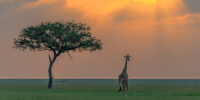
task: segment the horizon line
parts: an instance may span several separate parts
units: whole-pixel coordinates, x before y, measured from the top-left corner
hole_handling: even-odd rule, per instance
[[[132,80],[200,80],[200,78],[129,78]],[[117,80],[117,78],[57,78],[53,80],[63,80],[61,79],[66,80]],[[8,79],[11,80],[21,80],[19,79],[23,80],[21,79],[26,80],[38,80],[36,79],[41,80],[39,79],[44,80],[48,80],[48,78],[0,78],[0,80],[6,79],[4,80]]]

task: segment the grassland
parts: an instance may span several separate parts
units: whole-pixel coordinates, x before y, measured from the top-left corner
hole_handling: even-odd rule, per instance
[[[54,84],[54,88],[50,90],[48,90],[46,84],[34,84],[30,83],[30,84],[26,83],[22,84],[11,83],[7,84],[3,83],[0,83],[0,100],[200,100],[200,86],[196,85],[134,85],[130,84],[129,89],[128,96],[126,97],[121,94],[116,92],[118,88],[117,83],[116,85],[110,84],[100,84],[102,83],[94,84],[84,84],[80,83],[72,84],[73,83],[67,84]]]

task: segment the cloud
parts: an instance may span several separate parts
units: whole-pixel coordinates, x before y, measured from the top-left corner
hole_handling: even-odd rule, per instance
[[[42,6],[47,5],[49,5],[54,3],[58,0],[0,0],[0,11],[1,15],[2,15],[6,13],[12,12],[13,14],[13,11],[21,10],[25,9],[39,6],[44,5]]]
[[[141,20],[142,18],[142,20],[146,19],[144,20],[148,19],[152,19],[153,16],[151,14],[154,12],[144,13],[140,12],[135,9],[132,8],[132,6],[127,6],[127,7],[116,11],[111,14],[112,18],[113,16],[113,21],[120,22],[128,22],[126,21],[130,22],[129,21],[137,20]]]
[[[162,24],[165,24],[168,25],[166,24],[171,25],[191,25],[189,26],[193,25],[191,24],[199,26],[200,24],[200,13],[190,13],[180,16],[176,16],[164,19],[160,20],[162,21]]]
[[[21,2],[20,1],[22,0],[17,1],[19,0],[0,0],[0,14],[3,15],[5,13],[7,13],[14,9],[15,9],[21,6]]]
[[[186,9],[182,1],[180,0],[174,0],[169,2],[169,1],[162,0],[154,4],[150,4],[136,3],[133,2],[121,9],[117,9],[117,10],[112,12],[112,13],[109,15],[113,17],[113,21],[116,22],[126,22],[142,20],[159,20],[171,17],[183,15],[187,13],[185,10]]]
[[[110,13],[116,10],[116,9],[120,9],[125,7],[132,1],[130,0],[67,0],[66,2],[66,6],[71,7],[69,8],[74,8],[79,9],[83,11],[85,12],[83,13],[89,14],[93,14],[93,15],[97,14],[98,15],[102,15]]]
[[[13,2],[15,0],[0,0],[0,4],[1,3]]]
[[[191,14],[186,17],[186,20],[191,23],[200,23],[200,13],[196,14]]]
[[[200,0],[183,0],[185,5],[187,8],[188,12],[192,13],[196,13],[200,12],[200,8],[199,3],[200,5]]]
[[[16,30],[20,28],[26,27],[28,25],[34,24],[38,24],[42,21],[58,21],[75,20],[80,21],[82,18],[82,12],[79,11],[75,9],[65,7],[65,4],[66,0],[16,0],[16,1],[4,3],[4,5],[0,7],[0,30],[10,30],[11,29]],[[0,33],[1,34],[3,34],[2,31]]]
[[[59,0],[37,0],[38,1],[30,2],[26,3],[26,6],[29,7],[35,7],[45,5],[50,5],[54,4],[59,1]],[[64,0],[60,0],[61,1],[62,1]]]

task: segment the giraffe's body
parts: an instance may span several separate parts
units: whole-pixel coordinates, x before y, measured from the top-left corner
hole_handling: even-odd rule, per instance
[[[128,91],[128,77],[127,68],[127,64],[130,59],[130,56],[127,54],[125,57],[126,61],[125,59],[125,66],[123,70],[120,74],[119,77],[119,81],[118,79],[119,83],[120,88],[118,92],[122,92],[121,91],[124,93]]]

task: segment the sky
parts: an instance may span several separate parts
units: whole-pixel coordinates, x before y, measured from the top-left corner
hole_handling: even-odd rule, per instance
[[[136,79],[196,79],[200,78],[200,15],[200,0],[0,0],[0,78],[10,78],[14,79],[23,78],[48,78],[48,56],[51,52],[46,51],[38,52],[34,52],[27,50],[24,52],[13,48],[13,39],[17,37],[22,29],[32,25],[37,25],[43,22],[68,21],[72,21],[85,23],[91,26],[91,32],[104,43],[102,51],[90,52],[70,52],[72,59],[66,54],[62,54],[55,62],[53,69],[54,78],[79,78],[102,78],[104,79],[117,78],[123,69],[125,60],[124,57],[128,52],[132,57],[128,64],[128,70],[129,78]]]

